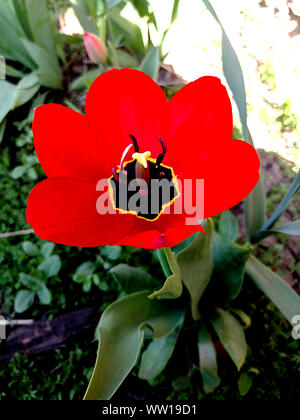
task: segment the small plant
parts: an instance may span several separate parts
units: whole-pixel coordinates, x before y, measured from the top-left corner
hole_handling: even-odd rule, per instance
[[[29,241],[25,241],[22,245],[22,249],[28,256],[37,257],[40,261],[40,263],[35,271],[37,274],[34,276],[24,273],[19,273],[19,281],[21,285],[27,287],[19,290],[16,295],[14,305],[15,312],[22,313],[29,309],[33,305],[35,298],[38,298],[39,303],[43,305],[49,305],[52,299],[50,291],[46,285],[47,279],[58,275],[61,268],[61,261],[58,255],[53,254],[55,244],[48,242],[46,242],[39,248],[33,243]]]

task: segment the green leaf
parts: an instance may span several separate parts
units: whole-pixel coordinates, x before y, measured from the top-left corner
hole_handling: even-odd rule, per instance
[[[209,292],[217,298],[219,302],[225,302],[228,300],[233,300],[239,293],[242,287],[245,267],[245,265],[250,253],[250,248],[238,245],[234,242],[217,234],[214,235],[213,250],[213,260],[214,266],[213,271],[212,280],[209,286]]]
[[[30,289],[34,292],[36,292],[41,289],[43,283],[37,278],[22,272],[20,273],[19,274],[19,279],[22,284],[29,289]]]
[[[25,2],[22,0],[23,1],[17,0],[12,0],[16,15],[19,21],[19,22],[23,29],[24,33],[28,39],[33,40],[33,38],[29,23],[26,7]]]
[[[252,378],[248,373],[244,372],[240,375],[240,376],[238,380],[238,388],[241,395],[241,396],[245,396],[249,391],[253,383]]]
[[[31,256],[35,256],[40,254],[40,251],[38,247],[33,243],[29,241],[24,241],[22,244],[22,248],[25,253]]]
[[[136,57],[129,53],[124,49],[120,48],[118,48],[117,50],[116,48],[116,53],[120,67],[136,68],[139,66],[139,62]]]
[[[271,216],[261,228],[259,232],[254,236],[253,241],[257,241],[267,236],[265,232],[271,229],[276,222],[280,217],[294,196],[297,192],[300,186],[300,170],[299,170],[292,183],[290,186],[288,191],[274,212]]]
[[[21,37],[27,37],[15,14],[12,9],[9,5],[7,0],[0,0],[0,54],[5,56],[6,58],[14,61],[18,61],[26,67],[34,71],[35,65],[30,56],[22,44],[20,40]]]
[[[201,325],[198,335],[198,341],[199,363],[200,371],[202,376],[204,391],[206,393],[213,392],[216,387],[220,384],[220,378],[218,377],[217,358],[216,351],[214,345],[208,332],[204,325]]]
[[[44,285],[38,290],[37,294],[40,302],[40,303],[44,305],[49,305],[51,302],[52,298],[50,290]]]
[[[121,38],[124,38],[124,43],[127,47],[131,48],[139,54],[141,55],[145,55],[145,48],[142,35],[141,30],[137,24],[133,23],[121,16],[119,10],[113,8],[109,10],[108,16],[113,28],[115,32],[121,35]]]
[[[50,256],[53,252],[55,247],[55,243],[51,242],[46,242],[42,245],[41,249],[41,253],[42,253],[44,257],[46,257]]]
[[[27,170],[26,166],[22,165],[16,167],[10,172],[10,176],[14,179],[18,179],[22,177],[26,171]]]
[[[181,296],[183,287],[182,284],[182,279],[180,269],[176,258],[174,253],[172,252],[170,248],[164,248],[165,253],[167,261],[172,273],[166,280],[162,288],[152,293],[148,298],[177,298]]]
[[[150,328],[153,332],[154,337],[162,337],[168,334],[174,329],[182,315],[182,310],[171,305],[172,301],[161,301],[148,299],[148,291],[137,292],[120,299],[112,304],[103,312],[98,326],[99,340],[99,346],[96,363],[92,377],[85,396],[85,400],[106,400],[111,397],[136,363],[143,341],[146,328]]]
[[[164,248],[159,248],[161,249],[156,249],[154,252],[161,266],[163,272],[165,276],[166,277],[168,278],[172,273],[172,272],[169,265]]]
[[[150,343],[147,348],[143,353],[141,358],[141,362],[138,374],[139,378],[150,381],[159,375],[164,369],[172,355],[184,321],[184,313],[182,310],[182,315],[179,319],[173,330],[167,335],[163,337],[159,338],[154,338]]]
[[[21,40],[24,46],[38,67],[38,70],[35,72],[39,79],[40,83],[44,86],[55,89],[62,89],[62,77],[60,68],[56,59],[53,58],[47,51],[43,49],[38,45],[23,38]]]
[[[96,23],[94,20],[87,0],[70,0],[71,3],[74,9],[80,23],[85,32],[89,32],[93,33],[97,35],[98,32]]]
[[[13,105],[13,101],[15,88],[15,85],[4,80],[0,80],[0,123],[3,123],[2,122],[8,113],[11,109]]]
[[[300,219],[295,221],[287,224],[272,230],[260,230],[255,237],[255,241],[260,240],[272,235],[279,233],[283,233],[292,236],[300,236]]]
[[[110,269],[110,273],[112,274],[114,278],[126,294],[127,293],[132,293],[137,291],[144,290],[153,286],[153,280],[150,274],[148,274],[145,270],[140,267],[132,267],[128,265],[124,264],[119,264]]]
[[[220,21],[209,0],[202,0],[203,2],[220,26],[222,31],[222,53],[223,71],[228,84],[231,90],[239,111],[240,118],[242,125],[244,139],[253,146],[254,146],[250,132],[247,125],[247,111],[245,85],[242,70],[237,55],[231,44],[229,39]],[[258,229],[263,225],[265,218],[265,197],[262,178],[260,176],[260,180],[251,193],[245,200],[245,220],[248,237],[251,238]]]
[[[115,261],[119,259],[121,254],[122,248],[121,246],[114,246],[106,245],[101,248],[100,252],[102,256],[110,260],[111,261]]]
[[[0,145],[2,141],[3,140],[6,126],[6,120],[5,118],[2,122],[1,124],[0,122]]]
[[[246,272],[251,278],[257,286],[259,288],[267,295],[292,325],[292,320],[294,316],[300,314],[300,296],[281,278],[253,256],[250,257],[246,265]]]
[[[43,49],[56,60],[57,60],[54,38],[52,27],[52,23],[50,19],[50,15],[48,11],[47,0],[25,0],[25,3],[27,12],[28,20],[33,38],[34,43],[38,45]]]
[[[40,87],[39,80],[38,76],[33,72],[23,77],[18,83],[15,88],[12,109],[16,108],[26,103],[27,102],[36,94]]]
[[[6,76],[8,76],[18,78],[22,78],[26,75],[23,72],[11,66],[6,64],[5,69]]]
[[[178,12],[179,4],[180,0],[174,0],[173,5],[172,13],[171,18],[171,23],[172,25],[177,18],[178,14]]]
[[[132,3],[134,7],[137,11],[141,18],[149,15],[150,14],[148,0],[131,0]]]
[[[230,239],[234,241],[237,237],[239,228],[238,222],[235,216],[228,210],[228,211],[223,212],[220,217],[219,224],[219,234]]]
[[[18,313],[22,313],[24,312],[31,307],[34,301],[35,295],[33,291],[22,289],[17,292],[14,303],[14,311]]]
[[[245,198],[244,203],[244,216],[247,236],[252,243],[256,233],[260,230],[263,225],[265,221],[265,205],[264,190],[262,178],[261,177],[258,183],[249,195]]]
[[[204,226],[206,233],[198,233],[197,235],[190,245],[177,254],[177,259],[180,269],[182,280],[189,292],[191,297],[192,314],[194,319],[199,319],[200,313],[199,315],[198,304],[210,280],[213,267],[213,259],[212,250],[214,225],[212,220],[209,218]]]
[[[139,69],[148,75],[155,81],[157,77],[159,68],[159,49],[156,47],[151,47],[150,49],[143,59],[140,65]]]
[[[39,270],[45,273],[47,277],[51,277],[57,275],[61,268],[61,260],[59,256],[57,255],[52,255],[50,256],[45,258],[45,259],[38,267]]]
[[[91,85],[98,76],[102,73],[100,69],[99,68],[95,68],[83,74],[77,78],[71,83],[70,88],[72,90],[84,90],[90,87]]]
[[[275,229],[273,230],[276,232],[280,233],[284,233],[290,235],[300,236],[300,220],[298,220],[282,226]]]
[[[76,274],[82,274],[86,275],[93,274],[94,271],[96,267],[95,263],[92,261],[85,261],[87,262],[83,262],[76,270]]]
[[[212,325],[222,344],[233,361],[239,370],[242,366],[244,364],[247,352],[247,346],[243,329],[239,322],[228,312],[218,307],[213,314],[210,319]]]

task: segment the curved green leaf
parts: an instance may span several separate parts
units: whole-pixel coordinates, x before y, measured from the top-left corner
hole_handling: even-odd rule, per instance
[[[15,88],[12,109],[16,108],[26,103],[27,102],[36,94],[40,87],[39,80],[38,76],[33,72],[23,77],[18,83]]]
[[[218,376],[217,357],[215,348],[210,336],[207,330],[204,325],[201,325],[198,335],[198,342],[199,362],[200,370],[203,382],[204,393],[208,393],[213,392],[215,388],[219,385],[220,379]]]
[[[11,109],[13,104],[14,93],[15,89],[15,85],[6,81],[7,80],[0,80],[0,123],[3,123],[2,122],[8,113]]]
[[[212,280],[209,286],[209,292],[215,296],[218,300],[223,302],[225,301],[234,299],[241,290],[244,276],[245,264],[248,258],[250,251],[250,249],[246,247],[238,245],[234,242],[217,234],[214,235],[213,250],[213,260],[214,264]]]
[[[210,321],[222,344],[235,364],[239,370],[242,366],[244,364],[247,352],[247,345],[243,329],[239,322],[228,312],[218,307],[212,316],[211,315]]]
[[[239,228],[238,222],[235,216],[228,210],[221,214],[219,222],[219,234],[230,239],[234,241],[237,237]]]
[[[154,338],[150,343],[147,348],[143,353],[141,360],[141,363],[138,375],[141,379],[152,380],[162,372],[172,355],[180,332],[184,321],[184,311],[182,311],[182,315],[179,319],[173,330],[167,335],[163,337],[159,338]]]
[[[199,313],[198,306],[199,301],[203,294],[210,280],[213,267],[213,262],[212,249],[214,225],[212,220],[208,219],[204,228],[207,233],[198,233],[197,235],[190,245],[177,254],[177,259],[180,269],[182,280],[189,292],[191,297],[192,313],[194,319],[198,319],[200,315]]]
[[[291,324],[294,316],[300,314],[300,296],[282,279],[275,273],[251,255],[246,264],[246,272],[260,289],[266,294],[282,313]]]
[[[111,397],[136,363],[143,342],[146,326],[152,329],[154,337],[162,337],[170,333],[178,323],[182,315],[182,310],[171,303],[174,301],[166,301],[150,300],[147,296],[149,291],[143,291],[132,294],[120,299],[112,304],[103,312],[98,326],[99,340],[99,345],[96,363],[92,377],[85,396],[85,400],[105,400]]]

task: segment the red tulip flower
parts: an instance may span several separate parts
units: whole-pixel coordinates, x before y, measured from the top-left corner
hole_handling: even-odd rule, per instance
[[[203,77],[185,86],[168,101],[162,89],[148,76],[137,70],[122,69],[108,71],[97,78],[88,92],[85,107],[85,116],[63,106],[54,104],[40,106],[36,109],[33,124],[33,136],[37,156],[48,178],[35,186],[28,199],[27,220],[39,237],[62,244],[77,246],[128,245],[151,249],[174,246],[202,228],[199,223],[190,225],[186,223],[187,215],[185,209],[179,215],[173,212],[177,200],[188,197],[196,190],[194,186],[187,191],[177,186],[187,180],[204,179],[204,218],[218,214],[238,203],[247,196],[258,182],[260,162],[254,148],[244,141],[231,139],[233,129],[231,104],[225,88],[217,77]],[[174,185],[173,194],[168,203],[161,203],[159,210],[153,214],[139,214],[129,210],[117,201],[116,190],[120,189],[125,175],[132,180],[141,178],[147,184],[154,180],[167,179]],[[97,203],[104,193],[97,187],[99,180],[105,180],[107,213],[99,214]]]

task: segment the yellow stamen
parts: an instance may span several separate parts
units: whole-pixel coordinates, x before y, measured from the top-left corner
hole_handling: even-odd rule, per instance
[[[143,153],[139,153],[135,152],[132,156],[132,159],[136,160],[146,169],[148,165],[147,162],[151,155],[151,152],[149,151],[147,151]]]

